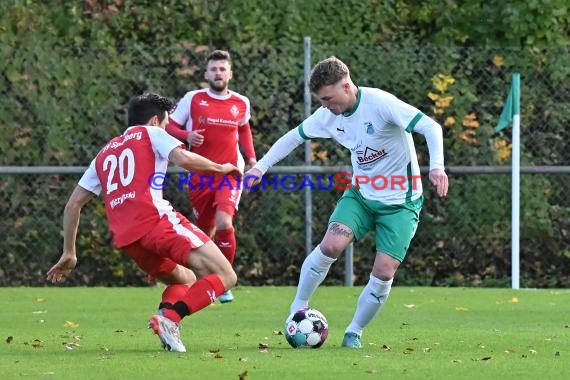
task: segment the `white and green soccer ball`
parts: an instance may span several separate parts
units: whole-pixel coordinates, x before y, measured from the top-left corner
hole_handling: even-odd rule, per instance
[[[288,343],[294,348],[318,348],[322,346],[328,337],[328,324],[324,315],[316,309],[306,308],[305,309],[301,309],[289,315],[285,322],[285,336]]]

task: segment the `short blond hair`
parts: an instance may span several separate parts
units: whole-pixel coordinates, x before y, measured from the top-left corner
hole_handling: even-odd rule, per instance
[[[328,58],[317,63],[310,74],[309,87],[311,92],[316,93],[324,86],[333,85],[338,83],[349,75],[349,69],[342,61],[334,56]]]

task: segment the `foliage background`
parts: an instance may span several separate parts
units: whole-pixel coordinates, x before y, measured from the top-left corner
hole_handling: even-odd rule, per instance
[[[508,89],[511,72],[521,71],[523,88],[522,111],[522,164],[562,166],[570,163],[569,137],[570,103],[569,5],[564,1],[489,1],[484,2],[431,1],[274,1],[270,7],[262,0],[166,1],[45,1],[13,0],[0,3],[0,137],[0,166],[86,166],[102,144],[125,128],[125,105],[134,94],[153,89],[177,100],[188,90],[203,86],[203,58],[211,48],[229,49],[234,57],[232,88],[250,97],[253,108],[254,141],[260,157],[280,135],[303,120],[303,37],[312,36],[313,62],[334,54],[346,61],[357,84],[384,88],[435,118],[444,126],[447,166],[510,165],[510,130],[495,134],[494,127]],[[412,285],[443,285],[504,286],[510,282],[510,175],[455,175],[451,173],[451,195],[439,201],[427,183],[423,219],[407,259],[398,275],[398,283]],[[49,174],[0,176],[0,285],[42,285],[45,271],[59,255],[61,211],[78,176]],[[241,284],[294,284],[304,255],[303,192],[264,191],[245,197],[236,220],[239,243],[237,269]],[[570,205],[565,194],[569,175],[542,174],[522,176],[522,287],[566,287],[570,285]],[[140,285],[145,277],[117,250],[111,247],[101,202],[93,202],[84,212],[78,242],[80,265],[71,285]],[[314,244],[318,243],[339,193],[333,191],[313,193],[315,201]],[[314,165],[348,165],[348,153],[328,141],[313,141]],[[355,270],[357,284],[366,281],[374,254],[372,236],[356,244]],[[184,192],[171,186],[165,194],[182,212],[190,213]],[[428,164],[424,140],[416,135],[420,164]],[[295,166],[303,161],[303,149],[299,149],[282,163]],[[341,283],[342,265],[336,264],[326,282]]]

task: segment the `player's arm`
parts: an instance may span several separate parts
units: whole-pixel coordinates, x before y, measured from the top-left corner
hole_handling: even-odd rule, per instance
[[[204,139],[203,133],[204,129],[196,130],[188,130],[184,127],[191,116],[190,113],[190,107],[195,91],[187,92],[184,97],[183,97],[169,114],[169,122],[165,128],[167,133],[181,141],[188,144],[191,147],[202,146]]]
[[[187,142],[189,137],[190,131],[185,130],[182,125],[178,124],[175,120],[170,119],[168,124],[166,127],[166,131],[172,136],[183,142]]]
[[[202,156],[185,150],[179,147],[175,147],[169,154],[168,159],[175,165],[190,171],[207,172],[223,175],[242,175],[243,173],[237,167],[230,163],[218,164]]]
[[[267,170],[287,156],[298,146],[305,141],[298,127],[296,127],[288,132],[276,141],[260,161],[257,162],[255,166],[246,172],[244,179],[247,189],[249,189],[260,181],[262,176],[267,172]]]
[[[242,147],[246,156],[246,159],[249,166],[252,167],[257,163],[255,150],[254,149],[253,140],[250,123],[248,122],[238,128],[238,137],[240,146]]]
[[[76,246],[75,246],[81,211],[84,206],[96,195],[77,184],[64,209],[63,220],[63,235],[64,241],[63,248],[63,252],[59,260],[47,273],[47,280],[55,283],[62,282],[70,273],[74,269],[77,262],[76,251]]]
[[[436,188],[438,195],[442,197],[447,195],[448,189],[448,178],[445,172],[444,161],[443,136],[442,129],[440,125],[432,119],[425,115],[423,115],[414,127],[413,131],[424,135],[428,147],[430,162],[429,180]]]

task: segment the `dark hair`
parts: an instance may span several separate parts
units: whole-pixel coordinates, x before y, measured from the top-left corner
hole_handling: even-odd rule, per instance
[[[128,111],[128,126],[144,125],[154,116],[158,117],[159,122],[162,122],[173,105],[172,101],[167,98],[154,93],[145,93],[135,97],[129,102]]]
[[[309,87],[311,92],[316,93],[323,87],[336,84],[349,75],[349,69],[342,61],[332,55],[331,57],[317,63],[310,74]]]
[[[224,60],[228,61],[231,66],[231,56],[229,52],[228,51],[220,50],[213,50],[207,57],[206,61],[206,65],[211,61],[217,61]]]

